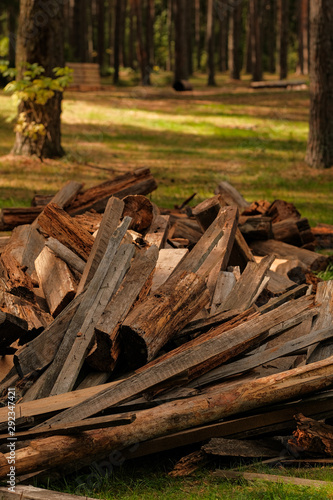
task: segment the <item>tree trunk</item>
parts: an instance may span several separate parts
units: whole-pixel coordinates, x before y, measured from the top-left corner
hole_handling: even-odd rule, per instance
[[[74,44],[75,42],[74,51],[74,57],[77,62],[88,62],[88,53],[87,20],[87,15],[86,11],[87,7],[86,0],[75,0],[74,7],[73,26]]]
[[[115,13],[114,36],[114,66],[113,83],[116,84],[119,82],[119,77],[120,57],[120,46],[121,44],[120,39],[121,35],[120,26],[121,10],[122,0],[116,0],[115,7]]]
[[[229,35],[230,39],[229,48],[230,54],[229,61],[230,75],[231,79],[240,80],[241,62],[241,40],[242,6],[242,2],[238,2],[234,8],[230,17],[231,23]]]
[[[132,0],[137,22],[137,52],[140,69],[141,75],[141,84],[144,86],[150,85],[150,68],[148,64],[148,57],[144,42],[143,33],[142,8],[142,0]]]
[[[251,21],[250,10],[248,6],[247,18],[247,22],[246,41],[246,46],[245,67],[245,73],[248,74],[252,74],[252,48],[251,44],[252,34],[252,25]]]
[[[52,69],[64,65],[63,36],[64,14],[63,8],[57,4],[50,10],[41,10],[38,0],[22,0],[21,3],[17,44],[16,63],[18,67],[24,62],[37,63],[45,68],[45,76],[54,76]],[[36,154],[41,157],[58,157],[64,154],[61,144],[61,133],[60,122],[62,93],[58,92],[43,106],[35,105],[29,101],[21,103],[19,107],[19,113],[26,112],[26,122],[38,122],[44,125],[46,132],[46,136],[35,140],[19,132],[16,133],[16,139],[13,149],[13,154]]]
[[[195,0],[195,35],[196,57],[196,69],[199,70],[201,69],[201,38],[200,33],[201,35],[200,24],[200,0]]]
[[[172,41],[173,27],[172,23],[173,13],[173,0],[168,0],[167,11],[167,18],[168,44],[168,48],[167,67],[166,65],[167,71],[172,71],[173,69],[172,45]]]
[[[127,6],[127,0],[123,0],[122,6],[121,23],[121,64],[124,68],[128,66],[127,48],[126,39],[126,28]]]
[[[135,16],[133,8],[133,7],[130,3],[129,10],[129,37],[128,60],[128,64],[130,68],[134,69],[134,61],[136,33],[135,26],[134,18]]]
[[[193,41],[192,36],[193,32],[193,28],[192,24],[193,20],[193,12],[192,1],[194,0],[187,0],[187,18],[188,16],[187,25],[187,43],[188,55],[187,53],[188,59],[188,73],[190,77],[193,73]]]
[[[114,66],[114,24],[115,26],[114,17],[114,0],[108,0],[108,38],[109,60],[109,64],[112,69]]]
[[[268,0],[266,4],[266,43],[268,59],[268,68],[267,68],[270,73],[274,74],[276,70],[276,33],[275,22],[276,4],[275,0]]]
[[[333,166],[333,60],[331,56],[333,52],[333,12],[330,0],[318,0],[314,2],[310,2],[310,19],[311,33],[310,56],[310,94],[311,98],[310,109],[310,126],[307,149],[306,159],[307,163],[316,168],[328,168]]]
[[[97,6],[98,12],[97,11],[98,25],[98,31],[97,29],[98,35],[97,42],[98,62],[100,66],[100,70],[102,73],[105,69],[105,5],[104,0],[98,0]]]
[[[249,4],[251,24],[251,38],[252,60],[251,64],[252,68],[252,77],[253,81],[261,81],[263,76],[262,71],[262,0],[250,0]]]
[[[279,71],[280,79],[282,80],[287,78],[288,70],[288,54],[289,22],[289,0],[278,0],[278,47],[279,67]]]
[[[219,71],[223,72],[227,71],[228,67],[228,44],[229,22],[229,18],[228,11],[224,11],[218,15],[219,21]]]
[[[175,14],[175,76],[174,74],[175,81],[188,80],[188,61],[187,52],[188,54],[187,45],[187,13],[186,8],[187,4],[187,0],[174,0]]]
[[[208,86],[216,86],[215,78],[214,45],[214,19],[213,4],[213,0],[208,0],[207,7],[207,52],[208,58],[207,62],[208,70]]]
[[[299,56],[298,65],[298,72],[303,75],[308,74],[309,70],[309,49],[308,42],[309,20],[308,16],[309,4],[309,0],[298,0],[298,58]]]
[[[16,31],[17,5],[15,3],[8,6],[8,25],[9,47],[9,63],[10,67],[15,67],[15,59],[16,39],[15,35]]]
[[[154,0],[147,0],[146,21],[146,44],[147,60],[148,66],[151,72],[154,65],[154,31],[155,9],[155,5]]]

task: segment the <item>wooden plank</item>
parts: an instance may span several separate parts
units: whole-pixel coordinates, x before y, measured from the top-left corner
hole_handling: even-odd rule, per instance
[[[49,203],[44,209],[38,219],[38,222],[41,228],[50,236],[54,237],[84,260],[87,261],[94,242],[94,240],[90,233],[84,229],[77,223],[62,209],[57,205],[53,203]]]
[[[88,356],[87,361],[89,365],[101,371],[111,372],[114,369],[120,353],[119,324],[124,320],[140,293],[154,269],[158,258],[158,250],[156,246],[152,246],[137,253],[125,278],[119,290],[106,307],[95,329],[96,339],[96,344],[93,350]]]
[[[100,262],[104,255],[110,238],[118,226],[124,207],[124,203],[117,198],[112,197],[108,200],[101,224],[91,250],[77,290],[77,295],[79,295],[84,289],[86,285],[90,282],[96,271]]]
[[[253,262],[249,262],[246,267],[240,278],[233,288],[231,292],[226,299],[217,310],[217,312],[222,312],[227,310],[236,309],[240,311],[244,311],[250,307],[256,299],[262,283],[271,265],[274,260],[274,256],[268,256],[258,264]]]
[[[333,320],[333,280],[318,283],[318,286],[316,296],[316,303],[322,305],[319,309],[319,314],[315,324],[315,328],[322,328],[331,327]],[[319,344],[308,350],[307,363],[311,363],[329,357],[333,352],[333,341],[328,339],[327,341],[319,343]]]
[[[268,474],[254,473],[242,472],[227,470],[222,470],[220,469],[215,471],[214,476],[219,477],[226,479],[230,479],[235,480],[244,479],[248,481],[258,480],[272,482],[280,484],[290,484],[300,486],[305,486],[315,488],[326,488],[331,487],[331,482],[327,481],[314,480],[278,475]]]
[[[94,329],[106,307],[109,302],[118,289],[130,265],[131,260],[135,252],[135,246],[131,244],[122,244],[107,268],[105,266],[105,277],[101,283],[101,286],[89,311],[86,311],[86,316],[82,325],[79,330],[69,353],[49,395],[54,395],[66,392],[72,390],[76,381],[85,359],[92,345],[94,333]]]
[[[212,300],[211,302],[210,313],[211,316],[218,313],[222,305],[230,294],[234,287],[236,283],[236,279],[234,274],[230,272],[221,271],[218,276]]]
[[[45,246],[35,261],[35,267],[40,285],[42,288],[51,314],[54,318],[64,309],[75,296],[76,290],[76,283],[66,263],[58,257],[48,248]]]
[[[82,274],[84,270],[86,263],[79,257],[73,252],[64,245],[54,238],[51,237],[45,241],[45,247],[49,248],[57,256],[67,263],[68,266]]]
[[[240,210],[246,208],[250,205],[243,197],[236,188],[226,181],[221,181],[218,185],[215,191],[215,194],[220,194],[225,202],[229,205],[233,205],[236,204]]]
[[[151,245],[155,245],[159,249],[164,248],[168,234],[170,220],[170,216],[166,215],[157,215],[154,219],[148,231],[145,235],[145,240]]]

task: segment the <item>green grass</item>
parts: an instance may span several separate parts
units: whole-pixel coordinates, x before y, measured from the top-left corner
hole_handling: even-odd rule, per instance
[[[212,472],[217,466],[202,469],[187,478],[172,478],[167,474],[172,468],[172,463],[163,457],[158,459],[148,459],[134,463],[125,463],[121,468],[115,468],[108,476],[97,475],[93,476],[85,475],[72,480],[49,483],[47,486],[69,493],[88,496],[110,500],[167,500],[172,499],[176,500],[201,498],[205,500],[217,499],[234,500],[326,500],[333,499],[333,486],[318,488],[271,483],[264,481],[246,482],[245,480],[227,481],[220,478],[213,477]],[[273,474],[332,482],[333,478],[332,468],[318,467],[307,469],[268,468],[261,465],[253,465],[250,472],[258,472],[268,474]],[[245,470],[240,466],[239,470]]]

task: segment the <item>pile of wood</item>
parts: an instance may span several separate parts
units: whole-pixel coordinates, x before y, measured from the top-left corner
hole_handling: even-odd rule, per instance
[[[308,418],[333,418],[333,282],[320,282],[312,272],[327,267],[328,258],[313,251],[314,238],[308,225],[293,206],[282,201],[247,203],[233,187],[226,183],[219,184],[216,195],[191,209],[186,203],[176,210],[160,210],[144,196],[157,187],[149,170],[140,170],[83,192],[80,184],[70,182],[51,199],[38,197],[33,223],[17,226],[1,247],[0,316],[1,393],[0,424],[0,480],[9,473],[7,442],[8,432],[8,393],[16,393],[16,475],[21,476],[54,470],[68,473],[118,452],[122,460],[219,437],[227,438],[224,450],[230,449],[229,439],[242,439],[247,444],[250,437],[289,433],[297,426],[292,416],[302,413]],[[3,226],[12,226],[3,210]]]

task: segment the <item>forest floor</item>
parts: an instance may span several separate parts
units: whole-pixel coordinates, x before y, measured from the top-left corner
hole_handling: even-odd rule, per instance
[[[159,183],[159,189],[152,194],[152,200],[160,206],[170,207],[181,202],[193,193],[197,193],[193,205],[212,195],[218,182],[224,180],[231,182],[249,201],[264,199],[271,201],[278,198],[293,202],[304,217],[308,217],[312,226],[319,222],[333,224],[333,168],[320,171],[310,168],[304,160],[308,130],[308,116],[309,100],[308,91],[251,90],[249,79],[244,78],[243,82],[232,82],[222,75],[217,78],[218,87],[206,88],[206,76],[198,75],[193,79],[194,92],[176,93],[165,83],[170,83],[170,75],[162,74],[153,75],[153,87],[130,86],[130,76],[123,74],[122,86],[115,88],[105,78],[103,91],[92,93],[66,92],[63,104],[63,145],[67,154],[60,160],[46,160],[42,162],[37,158],[14,157],[9,153],[14,140],[13,125],[15,110],[14,102],[0,91],[0,206],[28,206],[35,193],[53,193],[69,179],[81,180],[88,187],[125,171],[145,166],[150,168]],[[325,490],[265,483],[229,483],[212,477],[209,468],[200,471],[190,478],[170,478],[167,474],[175,460],[175,456],[128,462],[112,471],[110,480],[95,476],[91,488],[85,489],[86,476],[77,480],[59,484],[51,483],[52,487],[105,499],[210,499],[311,499],[320,500],[333,499],[333,488]],[[333,468],[325,467],[302,469],[273,469],[271,473],[333,481]],[[255,466],[250,471],[259,471],[260,466]]]

